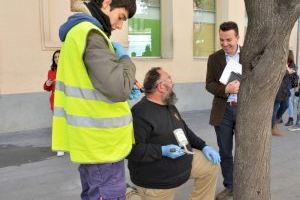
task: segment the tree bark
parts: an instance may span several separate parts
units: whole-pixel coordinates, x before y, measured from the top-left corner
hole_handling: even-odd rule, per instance
[[[293,27],[300,14],[300,0],[245,0],[246,9],[248,16],[248,26],[245,41],[241,53],[241,63],[243,67],[243,76],[238,97],[237,119],[235,139],[236,143],[234,167],[234,199],[241,200],[266,200],[271,199],[270,188],[270,168],[271,146],[271,118],[276,94],[280,85],[286,69],[287,57],[290,34]]]

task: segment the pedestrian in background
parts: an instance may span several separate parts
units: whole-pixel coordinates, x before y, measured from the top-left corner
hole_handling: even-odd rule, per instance
[[[291,50],[289,51],[288,62],[289,63],[288,65],[294,68],[296,72],[295,71],[296,75],[294,73],[293,76],[293,84],[295,85],[297,82],[297,88],[295,88],[296,91],[294,95],[298,97],[297,106],[297,114],[296,121],[294,126],[289,128],[288,130],[291,131],[295,131],[300,130],[300,105],[299,88],[299,77],[298,75],[298,80],[296,80],[298,67],[295,63],[294,58],[293,52]]]
[[[289,98],[288,113],[289,118],[288,119],[287,123],[285,123],[285,126],[292,126],[294,123],[294,119],[293,121],[294,115],[294,106],[295,92],[296,88],[298,88],[299,77],[297,73],[297,69],[298,70],[294,60],[293,50],[289,50],[287,62],[289,70],[290,69],[294,71],[289,75],[289,77],[291,84],[290,92],[291,94]]]
[[[56,50],[53,54],[52,57],[52,62],[50,70],[48,72],[47,80],[45,82],[43,86],[44,90],[50,92],[51,92],[50,97],[50,107],[51,111],[53,111],[54,101],[55,84],[56,74],[58,63],[59,56],[60,54],[60,50]]]
[[[282,122],[282,117],[286,110],[288,110],[289,117],[288,122],[284,125],[287,126],[293,125],[293,111],[289,110],[289,109],[293,108],[293,101],[294,101],[292,96],[294,92],[294,86],[298,86],[298,82],[299,78],[296,71],[295,71],[297,68],[293,60],[293,53],[290,49],[289,51],[288,58],[287,57],[286,73],[284,76],[278,91],[275,99],[273,112],[272,119],[272,135],[276,136],[280,136],[284,134],[283,133],[278,124]]]
[[[291,94],[290,92],[291,86],[290,78],[289,77],[294,71],[287,66],[286,67],[286,72],[284,76],[278,91],[276,95],[274,105],[272,119],[272,135],[276,136],[280,136],[284,134],[283,133],[280,129],[279,125],[280,121],[281,120],[283,115],[287,109],[289,105],[289,98]]]
[[[52,58],[52,62],[50,70],[49,69],[47,79],[43,86],[45,91],[51,92],[50,97],[50,108],[53,113],[54,102],[55,84],[56,77],[56,73],[58,65],[59,56],[60,54],[60,50],[57,50],[53,53]],[[63,156],[64,154],[64,152],[62,151],[57,151],[57,156]]]

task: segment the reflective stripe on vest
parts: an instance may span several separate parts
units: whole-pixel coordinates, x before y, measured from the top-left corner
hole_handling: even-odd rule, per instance
[[[63,92],[66,96],[76,97],[88,100],[93,100],[104,101],[108,103],[114,103],[95,89],[84,89],[77,87],[71,86],[67,86],[61,81],[56,81],[55,86],[55,90],[59,90]]]
[[[65,110],[63,108],[59,108],[55,107],[54,110],[54,116],[67,118],[66,119],[68,124],[80,127],[84,127],[93,128],[93,127],[100,128],[113,128],[118,127],[125,126],[132,122],[132,116],[130,115],[120,117],[116,118],[96,118],[86,117],[82,117],[66,114]]]

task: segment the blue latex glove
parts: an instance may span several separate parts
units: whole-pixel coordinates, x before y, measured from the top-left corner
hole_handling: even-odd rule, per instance
[[[220,157],[219,153],[213,148],[210,146],[205,146],[202,150],[202,151],[206,158],[214,164],[219,164],[221,160]]]
[[[128,56],[127,52],[125,50],[121,44],[117,42],[112,42],[113,47],[115,50],[116,55],[119,59],[125,56]]]
[[[134,84],[130,94],[128,98],[130,100],[138,100],[141,95],[141,92],[139,88],[135,85]]]
[[[174,159],[179,157],[185,154],[184,150],[179,147],[179,146],[172,144],[169,145],[161,146],[162,154],[163,156],[168,157]]]

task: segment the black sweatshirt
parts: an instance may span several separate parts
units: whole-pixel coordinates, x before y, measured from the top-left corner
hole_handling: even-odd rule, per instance
[[[188,149],[192,151],[191,147],[197,149],[202,150],[204,146],[206,146],[205,142],[193,133],[193,131],[188,128],[175,106],[160,105],[147,100],[145,97],[132,108],[134,131],[136,143],[128,157],[128,167],[130,172],[130,176],[133,183],[141,187],[157,189],[167,189],[177,187],[186,182],[190,176],[192,164],[192,155],[186,154],[175,159],[162,156],[161,146],[171,144],[179,145],[178,144],[172,130],[179,128],[183,130],[189,142]]]

